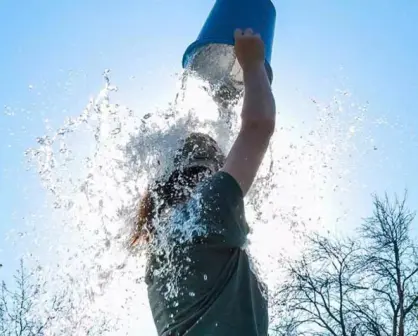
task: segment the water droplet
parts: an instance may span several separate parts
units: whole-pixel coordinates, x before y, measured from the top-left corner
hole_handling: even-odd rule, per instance
[[[208,277],[207,278],[207,274],[204,274],[203,278],[204,276],[204,281],[207,281]]]
[[[189,292],[189,296],[194,297],[195,295],[195,293],[193,292]]]

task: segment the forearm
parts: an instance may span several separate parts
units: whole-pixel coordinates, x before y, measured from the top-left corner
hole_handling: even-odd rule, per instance
[[[254,35],[252,29],[245,29],[244,35],[241,29],[237,29],[234,34],[235,40],[235,52],[244,74],[244,101],[241,116],[242,120],[241,129],[226,159],[223,170],[231,175],[241,187],[244,197],[253,183],[259,168],[262,162],[270,141],[272,135],[274,131],[276,115],[275,108],[275,103],[270,84],[264,64],[265,55],[263,42],[259,34]]]
[[[242,119],[242,127],[247,129],[247,127],[260,129],[264,131],[268,131],[272,133],[274,131],[276,115],[276,111],[274,97],[271,90],[271,86],[263,63],[259,65],[244,71],[244,82],[245,90],[243,107],[241,115]]]

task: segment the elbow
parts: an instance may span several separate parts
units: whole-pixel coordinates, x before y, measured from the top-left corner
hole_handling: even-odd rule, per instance
[[[253,133],[257,133],[258,136],[260,136],[270,139],[274,133],[276,121],[274,116],[269,117],[254,119],[242,118],[241,130],[244,131]]]
[[[244,104],[241,116],[241,128],[244,129],[254,131],[260,134],[268,137],[272,136],[275,130],[276,122],[276,110],[274,98],[272,94],[268,98],[257,100],[257,103],[251,102],[249,99],[246,103],[244,100]]]

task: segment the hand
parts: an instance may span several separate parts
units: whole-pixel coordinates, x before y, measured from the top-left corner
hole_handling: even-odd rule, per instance
[[[260,65],[264,66],[265,58],[265,47],[260,35],[258,34],[254,34],[253,30],[249,28],[243,32],[241,29],[237,29],[234,34],[235,42],[235,50],[236,56],[244,72],[254,68],[259,67]]]

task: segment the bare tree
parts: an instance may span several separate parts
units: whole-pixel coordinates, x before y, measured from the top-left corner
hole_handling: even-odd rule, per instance
[[[282,330],[293,330],[296,335],[323,335],[344,336],[350,336],[357,327],[357,317],[350,307],[350,301],[355,298],[356,290],[346,284],[357,283],[355,266],[359,248],[354,241],[337,241],[315,234],[309,238],[310,246],[297,261],[288,263],[288,280],[274,293],[273,302],[275,309],[281,309],[278,315],[281,319],[280,324],[276,331],[286,335]],[[283,320],[283,311],[291,313]]]
[[[33,274],[26,272],[21,260],[20,267],[14,276],[15,284],[15,289],[11,291],[3,280],[1,287],[0,300],[0,334],[7,336],[12,335],[21,336],[44,335],[45,329],[56,315],[52,314],[44,318],[40,318],[37,313],[37,308],[36,301],[39,296],[41,284],[32,282]],[[62,309],[61,302],[58,297],[54,297],[51,302],[50,311],[58,314]]]
[[[309,239],[310,245],[303,253],[300,259],[288,262],[286,267],[288,278],[281,286],[272,293],[272,308],[275,319],[272,330],[278,335],[283,335],[384,336],[418,336],[418,263],[417,246],[410,237],[410,227],[415,214],[405,207],[405,196],[401,202],[396,198],[394,202],[390,202],[386,195],[382,200],[375,195],[373,216],[365,220],[359,231],[359,235],[350,239],[334,239],[313,234]]]
[[[365,246],[362,270],[365,275],[364,280],[372,290],[370,299],[378,300],[381,307],[385,307],[385,316],[391,326],[390,335],[395,336],[418,335],[418,322],[416,318],[418,307],[418,245],[411,239],[410,228],[416,214],[406,207],[406,192],[401,201],[396,197],[392,203],[386,194],[384,198],[374,197],[374,213],[372,217],[366,219],[361,228],[360,233],[364,240]]]
[[[12,290],[2,281],[0,296],[0,335],[5,336],[33,336],[54,335],[74,335],[78,334],[89,335],[102,335],[106,332],[111,330],[110,322],[104,316],[100,316],[93,321],[89,315],[84,310],[86,300],[77,300],[71,288],[60,288],[57,292],[46,295],[45,291],[46,283],[42,282],[35,274],[24,267],[23,261],[21,261],[20,266],[14,277],[15,282]]]

